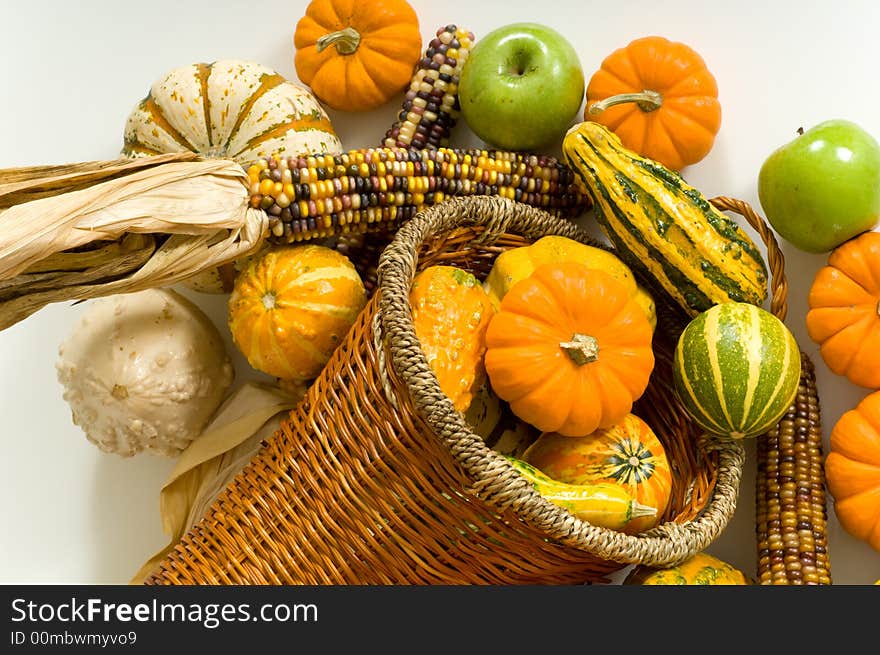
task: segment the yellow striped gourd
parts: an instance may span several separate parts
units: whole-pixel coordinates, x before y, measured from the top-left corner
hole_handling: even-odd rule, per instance
[[[621,531],[634,519],[657,515],[657,509],[637,502],[623,486],[608,482],[599,482],[587,484],[574,484],[564,483],[553,479],[529,464],[519,459],[507,456],[508,460],[513,466],[545,499],[567,510],[578,518],[598,527]]]
[[[564,158],[583,188],[592,199],[596,218],[620,258],[630,266],[640,279],[662,289],[692,317],[717,303],[735,301],[761,305],[767,296],[767,269],[762,255],[756,245],[735,221],[718,210],[696,189],[688,184],[676,173],[656,162],[625,148],[615,134],[600,124],[587,121],[577,125],[568,132],[563,141]]]
[[[324,246],[308,244],[266,249],[250,260],[236,278],[228,300],[228,325],[235,345],[254,369],[283,380],[307,382],[317,377],[366,304],[365,288],[352,263],[341,253]]]
[[[799,386],[801,365],[800,352],[794,336],[779,319],[767,311],[748,303],[730,303],[715,306],[690,321],[681,334],[674,353],[673,379],[675,392],[692,418],[707,432],[729,438],[754,437],[767,431],[778,423],[794,401]]]

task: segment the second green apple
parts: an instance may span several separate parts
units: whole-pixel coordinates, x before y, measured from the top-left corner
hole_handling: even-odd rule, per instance
[[[799,135],[773,152],[765,161],[759,172],[758,187],[759,200],[768,220],[778,234],[800,250],[812,253],[828,252],[849,239],[876,226],[880,217],[880,146],[872,135],[851,121],[836,119],[822,122]]]
[[[458,90],[462,116],[475,134],[487,144],[503,149],[526,151],[549,146],[562,137],[579,111],[585,92],[585,81],[579,58],[573,46],[557,31],[537,23],[514,23],[496,29],[477,41],[463,68]]]

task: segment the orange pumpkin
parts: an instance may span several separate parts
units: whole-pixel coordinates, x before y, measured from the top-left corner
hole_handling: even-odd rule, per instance
[[[589,268],[578,262],[559,262],[539,265],[530,276],[514,284],[504,297],[487,330],[485,365],[492,388],[499,397],[508,402],[514,415],[544,432],[558,432],[567,436],[583,435],[615,424],[629,413],[633,403],[645,390],[654,364],[651,326],[643,310],[623,284],[604,271]]]
[[[587,484],[601,482],[611,482],[624,487],[637,502],[658,509],[655,515],[633,519],[624,530],[629,533],[641,532],[657,525],[669,504],[672,482],[671,469],[663,446],[649,425],[631,412],[621,421],[606,429],[602,429],[585,436],[566,436],[556,433],[543,433],[525,452],[523,459],[553,479],[570,484]]]
[[[716,80],[699,54],[687,45],[658,36],[649,36],[635,40],[606,57],[589,82],[586,93],[585,119],[601,123],[617,134],[625,147],[677,171],[704,158],[712,148],[721,123],[721,111]]]
[[[408,86],[415,66],[421,58],[422,40],[416,11],[404,0],[374,0],[367,2],[352,0],[312,0],[296,27],[294,36],[296,72],[300,80],[309,86],[317,98],[333,109],[347,111],[367,111],[386,103]]]
[[[842,527],[857,539],[867,542],[875,550],[880,551],[880,391],[868,395],[854,408],[844,413],[833,427],[830,438],[830,450],[825,463],[826,482],[834,503],[834,511]]]
[[[253,368],[284,380],[299,381],[311,380],[318,375],[367,302],[365,288],[352,263],[345,256],[330,248],[316,245],[300,245],[267,250],[255,257],[237,277],[228,301],[228,323],[235,344]]]
[[[489,297],[475,277],[465,270],[451,266],[435,265],[425,269],[415,276],[410,294],[415,331],[427,360],[441,387],[458,411],[465,412],[469,407],[476,391],[482,385],[484,376],[483,357],[485,350],[485,331],[495,310]]]
[[[827,264],[817,272],[808,295],[809,310],[806,315],[806,326],[809,337],[820,346],[820,354],[831,371],[846,378],[854,384],[875,390],[880,388],[880,233],[866,232],[834,249],[828,259]]]

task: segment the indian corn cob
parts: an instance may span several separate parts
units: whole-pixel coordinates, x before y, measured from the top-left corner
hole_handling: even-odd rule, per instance
[[[380,145],[388,147],[434,148],[445,146],[456,123],[460,107],[458,101],[458,84],[462,68],[467,58],[474,41],[474,34],[452,24],[438,29],[435,37],[429,44],[413,75],[410,86],[405,95],[402,108],[395,121],[386,133]]]
[[[806,354],[802,353],[802,375],[795,402],[776,428],[757,439],[756,521],[758,583],[770,585],[831,585],[826,533],[827,518],[820,410],[813,365]]]
[[[424,208],[451,196],[497,195],[539,207],[556,216],[573,218],[589,207],[589,201],[576,185],[573,174],[567,166],[551,156],[495,150],[440,148],[436,149],[386,148],[353,149],[345,153],[295,157],[272,156],[260,159],[248,167],[251,206],[265,210],[269,214],[270,243],[290,243],[330,237],[350,232],[385,231],[392,230]]]

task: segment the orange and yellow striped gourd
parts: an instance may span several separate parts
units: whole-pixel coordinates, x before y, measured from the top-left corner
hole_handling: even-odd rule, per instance
[[[366,294],[364,286],[353,265],[345,256],[327,247],[316,245],[303,245],[268,249],[253,259],[237,277],[228,301],[228,323],[234,342],[253,368],[284,380],[305,381],[317,376],[366,304]]]

